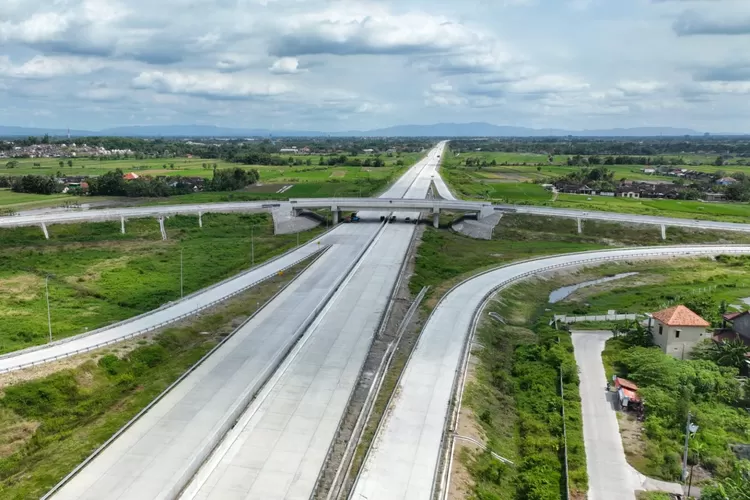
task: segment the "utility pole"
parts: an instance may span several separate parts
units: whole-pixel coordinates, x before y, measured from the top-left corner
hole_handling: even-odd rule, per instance
[[[686,435],[685,437],[683,459],[682,468],[682,472],[681,476],[683,483],[687,477],[687,463],[688,455],[689,439],[691,435],[697,431],[699,427],[696,425],[691,423],[691,419],[692,415],[689,411],[688,413],[685,431]]]
[[[251,267],[254,267],[254,226],[255,225],[251,226]]]
[[[185,297],[184,296],[184,289],[183,268],[183,250],[181,247],[180,252],[180,286],[181,298]]]
[[[48,318],[48,322],[49,340],[50,344],[52,341],[52,335],[51,318],[51,314],[49,294],[49,289],[48,285],[49,275],[45,276],[45,286],[46,298]]]
[[[298,248],[300,244],[299,241],[299,232],[296,233],[297,242],[297,246]]]

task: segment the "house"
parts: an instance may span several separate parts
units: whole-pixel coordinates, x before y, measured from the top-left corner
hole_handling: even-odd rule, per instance
[[[127,181],[134,180],[139,178],[139,176],[133,172],[128,173],[123,175],[123,179]]]
[[[704,200],[708,202],[712,202],[725,201],[727,196],[723,193],[706,192],[705,194],[704,192]]]
[[[730,323],[734,332],[745,339],[750,343],[750,311],[743,312],[739,312],[727,313],[723,315],[724,324]]]
[[[282,148],[280,149],[280,153],[290,153],[294,154],[298,153],[298,149],[295,147],[291,147],[293,148]]]
[[[693,348],[700,342],[711,336],[705,331],[711,324],[688,308],[682,305],[678,305],[652,314],[649,320],[649,328],[655,344],[665,353],[679,359],[687,359]]]
[[[640,198],[640,191],[639,191],[631,185],[632,186],[621,186],[617,188],[616,195],[617,197],[630,198]]]
[[[657,171],[653,168],[645,168],[641,171],[645,174],[655,174],[656,172]]]
[[[363,153],[368,154],[372,154],[374,151],[374,149],[369,149],[369,148],[367,149],[363,149]]]
[[[716,181],[716,184],[722,186],[728,186],[737,182],[737,180],[731,177],[722,177]]]

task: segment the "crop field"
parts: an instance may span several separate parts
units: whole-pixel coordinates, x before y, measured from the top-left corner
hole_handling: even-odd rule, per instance
[[[296,235],[274,235],[269,214],[208,214],[204,216],[204,227],[199,229],[197,218],[177,216],[165,221],[169,239],[162,242],[156,219],[128,220],[126,235],[120,234],[119,224],[110,222],[75,225],[49,225],[50,240],[45,240],[38,228],[0,229],[0,354],[46,342],[47,328],[45,293],[45,276],[50,276],[49,283],[53,336],[57,339],[77,334],[151,310],[180,297],[180,254],[182,250],[184,265],[184,293],[188,294],[249,268],[251,263],[250,242],[252,226],[254,230],[255,264],[296,246]],[[300,244],[319,233],[318,229],[300,234]]]
[[[84,157],[78,158],[23,158],[15,159],[19,164],[13,168],[8,168],[6,159],[0,160],[0,176],[14,176],[31,174],[40,175],[54,175],[58,172],[68,176],[99,175],[118,168],[126,172],[134,171],[140,175],[163,176],[211,177],[214,163],[219,168],[239,167],[246,168],[257,168],[261,173],[261,179],[265,181],[276,179],[284,180],[285,177],[302,177],[322,179],[328,177],[335,170],[347,171],[351,168],[354,176],[364,175],[379,175],[371,172],[382,168],[355,167],[345,165],[330,167],[318,167],[320,156],[312,155],[278,155],[280,159],[306,162],[309,158],[311,165],[306,165],[283,167],[239,164],[216,159],[186,158],[160,158],[105,160]],[[396,156],[381,156],[386,168],[395,167],[398,160],[402,160],[405,165],[411,165],[421,157],[417,152]],[[327,170],[327,174],[305,174],[303,173],[317,170]],[[361,160],[374,156],[361,155],[357,157]],[[68,166],[68,161],[72,161],[72,166]]]

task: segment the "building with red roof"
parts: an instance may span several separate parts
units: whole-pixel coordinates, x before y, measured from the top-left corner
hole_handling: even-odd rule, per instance
[[[667,354],[680,359],[687,359],[694,346],[706,338],[712,337],[706,331],[710,323],[684,305],[678,305],[651,314],[650,329],[654,342],[658,346]]]

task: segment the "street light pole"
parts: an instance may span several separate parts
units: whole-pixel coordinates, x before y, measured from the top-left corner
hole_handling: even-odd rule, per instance
[[[49,274],[45,278],[45,287],[47,307],[48,319],[49,342],[52,342],[52,335],[51,318],[51,314],[49,294],[49,290],[48,286]]]
[[[254,226],[255,225],[251,226],[251,267],[254,267]]]

